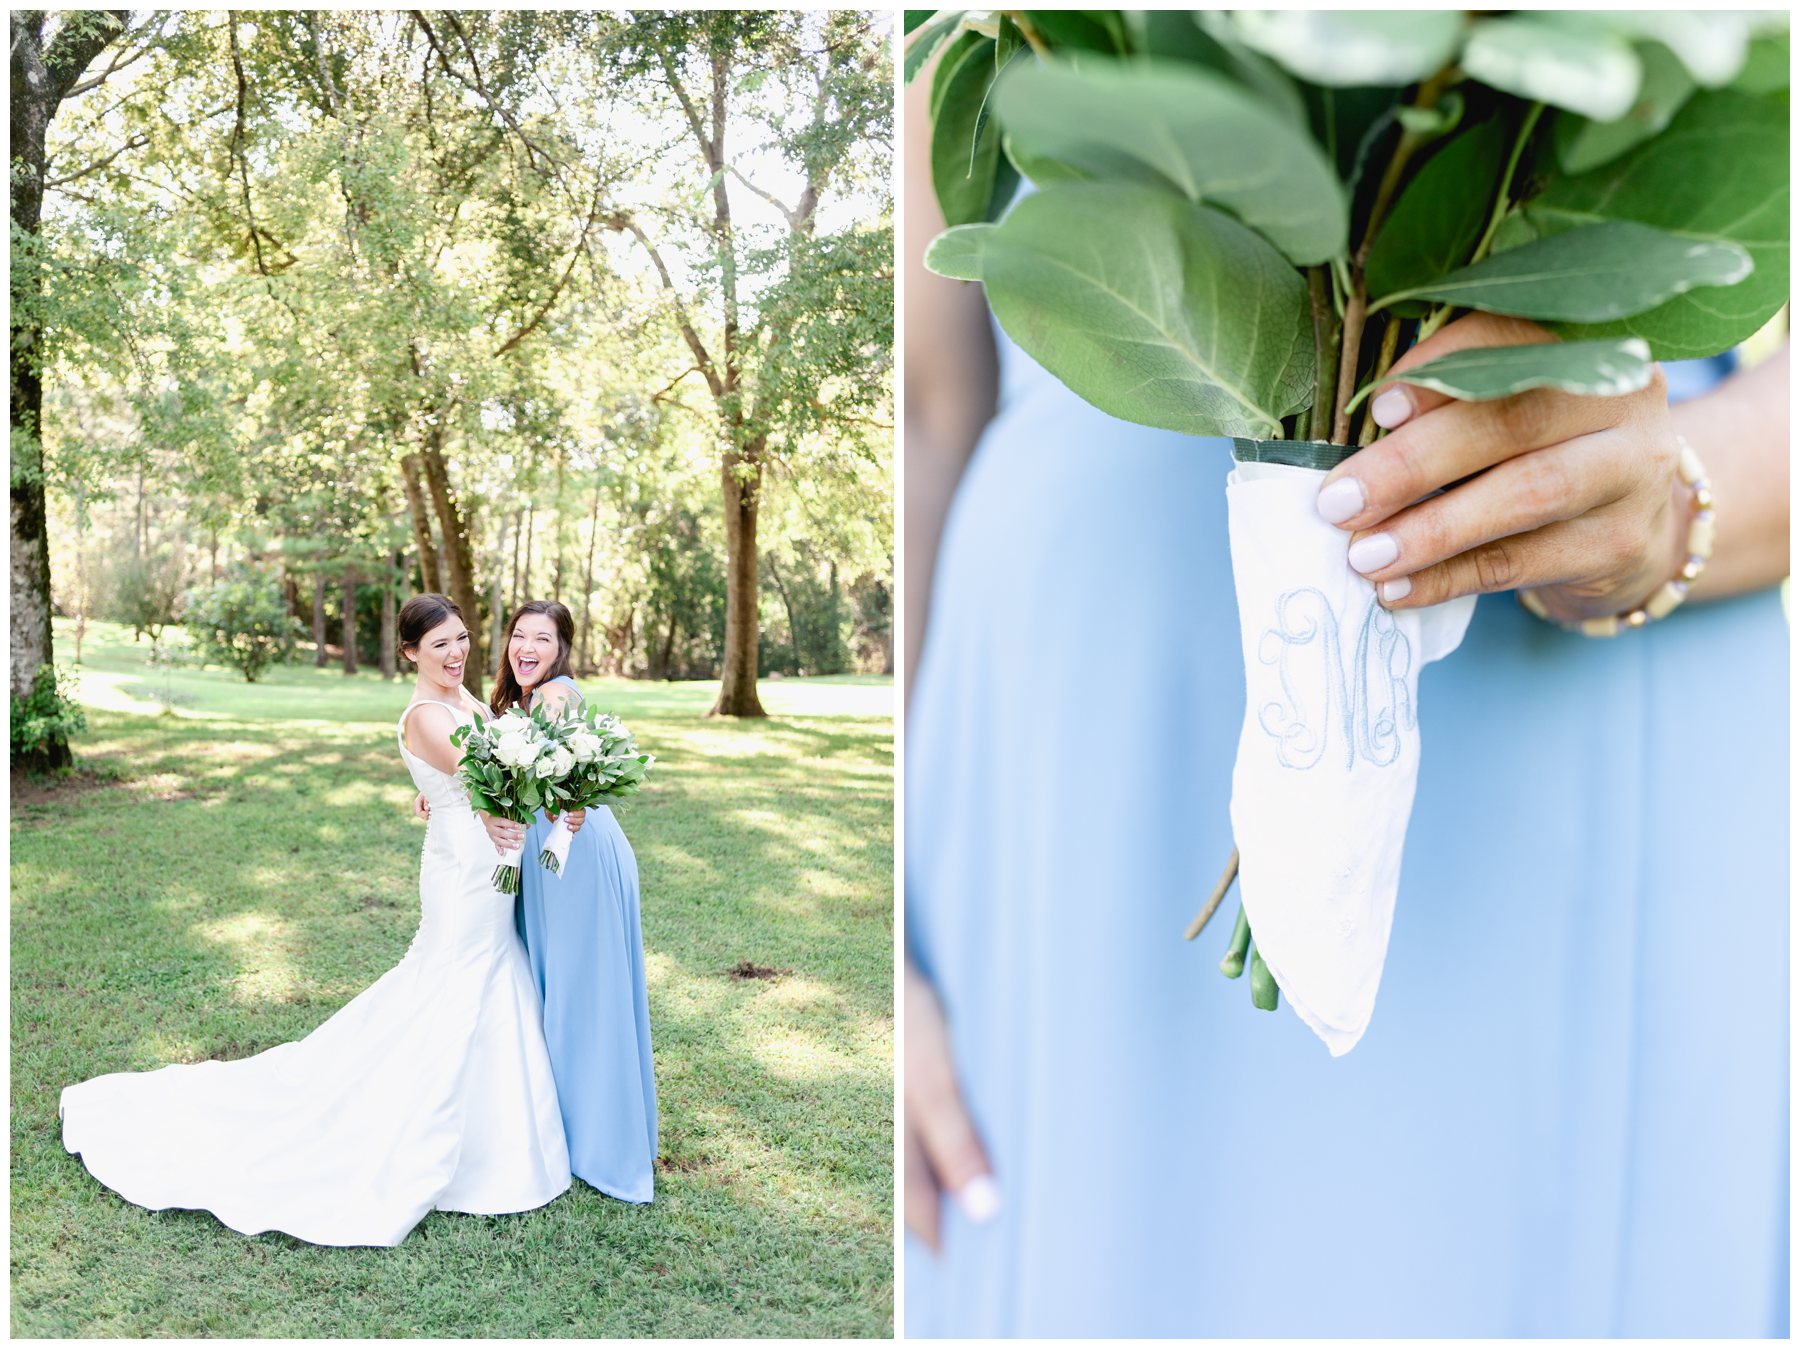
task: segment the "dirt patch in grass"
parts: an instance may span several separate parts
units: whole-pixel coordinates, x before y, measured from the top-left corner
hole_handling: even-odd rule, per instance
[[[774,980],[783,976],[790,975],[795,971],[790,967],[775,967],[759,965],[745,959],[724,972],[727,976],[735,980]]]

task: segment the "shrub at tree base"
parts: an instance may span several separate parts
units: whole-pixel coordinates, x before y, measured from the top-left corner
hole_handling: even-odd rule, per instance
[[[186,602],[186,625],[202,662],[223,664],[240,670],[247,682],[255,682],[268,666],[290,660],[301,628],[288,611],[280,582],[276,575],[245,569],[234,572],[215,584],[189,590]]]
[[[24,699],[13,695],[11,702],[11,761],[16,767],[51,754],[55,746],[66,745],[71,738],[86,729],[85,715],[73,698],[74,676],[46,665],[39,668],[30,695]]]

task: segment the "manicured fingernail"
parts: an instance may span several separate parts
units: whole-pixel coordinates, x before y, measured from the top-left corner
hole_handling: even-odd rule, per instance
[[[1374,398],[1371,408],[1371,415],[1376,424],[1385,429],[1395,429],[1411,417],[1414,411],[1411,399],[1404,389],[1396,387],[1384,391]]]
[[[1343,477],[1325,486],[1319,493],[1316,500],[1317,509],[1322,518],[1330,524],[1340,524],[1352,518],[1364,509],[1366,499],[1359,481],[1354,477]]]
[[[1403,599],[1411,594],[1413,587],[1410,577],[1400,577],[1381,584],[1380,589],[1381,598],[1385,602],[1391,602]]]
[[[1399,553],[1398,543],[1390,533],[1382,532],[1365,537],[1351,544],[1348,551],[1348,560],[1355,570],[1364,574],[1379,570],[1395,561]]]
[[[998,1215],[1001,1204],[1000,1190],[990,1175],[980,1175],[965,1184],[956,1196],[959,1205],[971,1222],[984,1225]]]

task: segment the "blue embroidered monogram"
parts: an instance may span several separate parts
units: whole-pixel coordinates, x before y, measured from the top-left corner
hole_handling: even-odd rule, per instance
[[[1277,759],[1285,768],[1313,769],[1326,755],[1334,712],[1341,731],[1345,771],[1352,769],[1359,754],[1372,765],[1385,768],[1397,762],[1403,745],[1402,732],[1416,725],[1407,679],[1412,667],[1412,647],[1396,620],[1370,596],[1360,627],[1349,669],[1345,667],[1338,618],[1325,594],[1314,586],[1285,591],[1276,603],[1276,623],[1261,636],[1257,655],[1263,664],[1276,665],[1285,701],[1271,700],[1259,709],[1259,725],[1277,744]],[[1312,648],[1318,659],[1293,656],[1297,648]]]

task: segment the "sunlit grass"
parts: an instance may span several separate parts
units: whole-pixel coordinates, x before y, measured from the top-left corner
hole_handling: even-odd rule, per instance
[[[589,695],[623,717],[660,758],[651,790],[619,812],[643,874],[644,928],[662,1119],[658,1203],[643,1209],[616,1203],[581,1185],[541,1211],[499,1219],[433,1214],[394,1251],[327,1250],[277,1236],[242,1238],[201,1213],[145,1213],[104,1190],[61,1148],[55,1108],[61,1086],[99,1073],[254,1053],[307,1033],[399,960],[416,926],[419,829],[406,815],[412,791],[391,736],[407,683],[290,666],[251,686],[222,672],[147,667],[148,644],[98,624],[86,636],[81,691],[91,726],[76,748],[91,776],[59,792],[15,791],[12,837],[12,1330],[18,1336],[882,1336],[892,1331],[892,681],[856,679],[765,683],[766,723],[705,721],[715,686],[592,681]],[[59,655],[72,654],[72,636],[58,623]],[[745,964],[774,977],[738,977]]]

